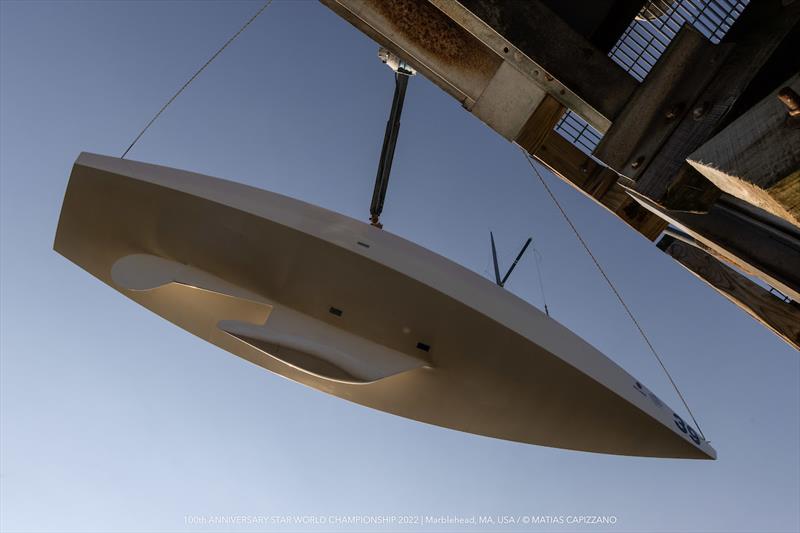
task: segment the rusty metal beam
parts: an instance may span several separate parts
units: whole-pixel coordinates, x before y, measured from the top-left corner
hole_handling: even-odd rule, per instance
[[[458,11],[465,11],[454,6],[463,6],[472,16],[472,21],[463,25],[476,35],[493,33],[485,30],[487,26],[542,68],[584,102],[575,102],[560,98],[560,91],[552,94],[572,110],[582,116],[586,113],[586,106],[597,112],[610,122],[615,118],[639,83],[603,51],[577,32],[541,0],[527,0],[523,2],[510,2],[506,0],[462,0],[455,2],[448,0],[430,0],[459,22]],[[591,124],[591,116],[583,116]]]
[[[599,131],[604,133],[637,85],[636,81],[601,51],[563,22],[539,1],[495,3],[478,1],[472,7],[492,19],[485,19],[455,0],[320,0],[328,7],[380,44],[392,50],[405,61],[457,99],[470,111],[507,139],[513,140],[545,95],[549,95],[584,118]],[[548,40],[556,28],[560,28],[559,39]],[[523,16],[525,26],[513,21]]]

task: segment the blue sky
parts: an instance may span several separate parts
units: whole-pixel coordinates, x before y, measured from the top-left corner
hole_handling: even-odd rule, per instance
[[[0,530],[9,531],[255,531],[258,527],[186,524],[186,516],[509,515],[615,515],[614,526],[580,526],[578,531],[800,531],[800,360],[798,354],[605,211],[548,174],[551,185],[659,349],[720,457],[716,462],[613,457],[511,443],[428,426],[361,407],[284,380],[201,341],[133,303],[52,251],[54,232],[72,162],[82,150],[118,156],[164,101],[261,5],[254,2],[0,2]],[[170,107],[127,157],[242,181],[366,220],[393,84],[391,73],[376,57],[378,46],[317,2],[276,2]],[[425,78],[411,79],[384,215],[385,228],[488,276],[490,228],[506,265],[529,235],[542,255],[542,272],[551,314],[614,359],[680,412],[679,401],[637,333],[515,148],[477,120]],[[542,300],[531,255],[516,270],[507,288],[538,307]],[[486,527],[398,526],[395,531],[490,531]],[[349,531],[359,527],[260,526],[281,531]],[[497,530],[573,531],[570,525],[509,526]]]

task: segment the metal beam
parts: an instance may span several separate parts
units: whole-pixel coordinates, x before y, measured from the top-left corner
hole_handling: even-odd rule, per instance
[[[584,118],[599,131],[604,133],[637,85],[636,81],[604,53],[574,31],[541,2],[534,0],[526,2],[461,2],[451,0],[320,0],[328,7],[380,44],[390,49],[413,67],[460,101],[470,111],[509,140],[513,140],[545,95],[549,95]],[[464,5],[469,3],[476,13]]]
[[[594,112],[598,113],[610,123],[624,106],[639,83],[604,52],[598,48],[563,20],[541,0],[527,0],[523,2],[511,2],[504,0],[430,0],[440,9],[482,41],[505,55],[506,44],[499,42],[498,37],[511,45],[540,69],[563,84],[566,90],[574,94],[577,99],[558,90],[550,93],[572,110],[582,116],[590,123],[595,123]],[[599,127],[598,131],[605,131],[607,127]],[[521,58],[520,65],[528,63]]]

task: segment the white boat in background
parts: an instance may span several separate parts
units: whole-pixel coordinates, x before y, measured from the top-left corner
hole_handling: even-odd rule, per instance
[[[620,455],[707,459],[716,457],[716,451],[647,388],[588,343],[534,307],[478,275],[430,251],[375,227],[303,202],[241,184],[184,171],[84,152],[76,161],[63,204],[54,247],[62,255],[141,305],[221,348],[280,375],[350,401],[415,420],[467,432],[531,444]]]

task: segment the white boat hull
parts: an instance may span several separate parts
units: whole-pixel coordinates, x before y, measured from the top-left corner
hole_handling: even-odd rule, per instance
[[[476,434],[546,446],[622,455],[715,459],[716,453],[694,430],[634,378],[579,337],[532,306],[467,269],[384,230],[287,197],[224,180],[154,165],[85,153],[76,160],[62,208],[54,248],[70,260],[135,301],[190,332],[264,368],[298,382],[357,403],[416,420]]]

